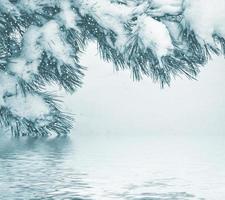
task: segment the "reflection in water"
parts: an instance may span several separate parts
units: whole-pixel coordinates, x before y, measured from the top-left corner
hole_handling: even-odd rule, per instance
[[[13,138],[10,140],[1,140],[0,147],[0,170],[1,168],[0,177],[0,199],[55,199],[73,198],[78,199],[90,199],[84,195],[80,196],[79,194],[82,189],[89,187],[83,180],[86,175],[81,173],[77,173],[72,169],[64,164],[66,157],[70,152],[72,148],[70,139],[67,137],[57,137],[52,139],[40,138]]]
[[[74,140],[69,137],[57,137],[53,138],[17,138],[5,139],[1,138],[0,147],[0,199],[8,200],[21,199],[74,199],[79,200],[98,199],[109,200],[113,199],[146,200],[191,200],[196,199],[200,200],[207,199],[212,200],[214,195],[219,200],[219,195],[223,195],[220,188],[225,182],[224,173],[209,173],[218,169],[215,164],[212,169],[210,164],[200,156],[195,159],[197,152],[193,147],[191,150],[191,158],[189,159],[189,154],[190,148],[183,143],[175,141],[169,147],[161,138],[158,140],[154,139],[137,142],[129,140],[120,142],[111,138],[108,142],[103,139],[100,141],[91,140],[92,145],[79,144]],[[185,151],[176,151],[181,145]],[[166,142],[170,143],[167,137]],[[89,141],[87,137],[85,141]]]

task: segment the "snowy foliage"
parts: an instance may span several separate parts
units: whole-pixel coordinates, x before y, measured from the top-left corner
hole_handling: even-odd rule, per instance
[[[218,55],[225,54],[225,0],[219,0],[107,0],[65,0],[61,1],[53,0],[0,0],[0,112],[0,125],[5,128],[9,128],[14,135],[46,135],[54,133],[61,134],[67,134],[71,127],[71,118],[60,110],[56,97],[46,91],[46,86],[50,83],[56,83],[63,87],[69,92],[74,92],[80,86],[84,68],[79,63],[79,57],[90,39],[97,41],[100,54],[104,60],[113,62],[117,70],[127,68],[131,69],[134,79],[140,80],[143,75],[149,76],[155,81],[159,81],[162,85],[169,84],[172,77],[176,75],[183,74],[189,78],[195,78],[201,65],[205,65],[212,52]]]

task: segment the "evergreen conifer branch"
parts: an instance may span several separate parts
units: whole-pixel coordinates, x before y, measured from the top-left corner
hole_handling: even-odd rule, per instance
[[[135,80],[141,80],[143,76],[147,76],[160,83],[162,87],[170,84],[172,78],[177,76],[184,75],[191,79],[195,79],[202,65],[206,64],[212,54],[225,55],[225,15],[225,4],[223,0],[217,0],[220,6],[218,15],[202,27],[202,20],[206,19],[204,2],[192,0],[152,0],[148,1],[140,0],[72,0],[59,1],[55,0],[0,0],[0,126],[10,130],[13,135],[48,135],[54,133],[67,135],[72,127],[72,119],[70,115],[62,112],[57,99],[53,94],[47,93],[46,89],[49,84],[55,83],[63,87],[67,92],[72,93],[82,85],[82,79],[86,67],[80,65],[79,58],[89,41],[96,41],[101,58],[114,64],[116,70],[130,69]],[[212,12],[214,8],[211,1],[206,0]],[[195,16],[198,10],[201,18]]]

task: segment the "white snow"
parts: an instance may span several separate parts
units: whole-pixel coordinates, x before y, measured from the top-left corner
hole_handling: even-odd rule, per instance
[[[63,40],[63,36],[61,35],[60,28],[58,24],[55,20],[52,20],[47,23],[41,28],[42,35],[42,39],[41,42],[42,46],[48,53],[56,58],[63,63],[73,65],[74,63],[72,58],[73,52],[73,51],[70,45]]]
[[[184,17],[186,21],[191,28],[198,36],[199,41],[203,43],[208,43],[212,45],[214,45],[214,41],[213,40],[212,35],[216,33],[224,37],[225,37],[225,1],[223,0],[213,0],[215,1],[207,0],[185,0],[184,7]]]
[[[165,14],[176,15],[180,14],[182,12],[182,8],[183,0],[151,0],[150,5],[151,5],[151,9],[150,12],[151,16],[157,16],[157,17],[165,15]]]
[[[53,56],[58,59],[60,65],[63,63],[72,65],[74,64],[71,55],[73,55],[73,51],[70,45],[65,42],[60,32],[60,28],[58,24],[55,20],[51,20],[42,27],[31,26],[24,35],[23,40],[23,45],[21,54],[19,57],[11,59],[8,65],[8,69],[16,74],[25,80],[29,81],[32,77],[32,75],[38,73],[38,67],[40,63],[43,50],[45,50],[49,55]]]
[[[145,15],[138,17],[137,28],[138,34],[139,36],[142,40],[145,47],[146,48],[148,48],[153,49],[158,56],[158,57],[162,57],[163,55],[167,55],[173,48],[172,39],[171,41],[170,35],[166,27],[163,23],[157,21],[149,16],[143,16]]]
[[[59,3],[61,3],[60,5],[62,10],[59,14],[59,17],[62,21],[65,26],[65,27],[69,29],[70,28],[77,29],[76,24],[76,22],[77,16],[75,12],[71,7],[71,5],[69,1],[67,0],[66,1],[62,1]]]
[[[7,92],[13,94],[16,92],[16,81],[15,77],[9,76],[8,74],[4,73],[0,73],[0,109],[1,107],[1,106],[5,106],[5,103],[4,96],[6,93]]]
[[[42,118],[49,113],[49,108],[42,98],[42,97],[29,94],[25,95],[27,96],[22,95],[22,94],[18,86],[17,87],[17,82],[16,77],[3,73],[0,73],[0,86],[1,84],[0,91],[0,109],[2,106],[7,107],[8,107],[13,114],[19,116],[19,117],[23,117],[34,121],[36,119],[40,119]]]
[[[49,114],[49,108],[42,98],[42,97],[29,94],[26,97],[20,94],[20,93],[18,95],[7,99],[6,104],[7,107],[10,108],[11,112],[13,112],[13,114],[17,115],[23,118],[26,118],[33,121],[37,119],[41,119],[42,118],[46,115]]]
[[[8,65],[8,69],[12,72],[13,72],[18,76],[22,78],[27,81],[28,81],[32,78],[32,74],[37,74],[38,72],[38,67],[40,63],[40,61],[42,50],[40,46],[39,44],[38,46],[38,40],[40,39],[41,35],[40,28],[39,28],[35,26],[31,26],[26,32],[23,37],[23,45],[21,54],[19,57],[10,59]]]
[[[30,26],[29,28],[23,36],[23,44],[22,53],[23,55],[28,61],[38,59],[40,58],[42,51],[42,50],[38,41],[41,40],[41,28],[34,26]]]
[[[80,3],[80,11],[84,16],[84,14],[88,14],[92,16],[99,24],[107,30],[112,30],[117,36],[116,44],[115,45],[118,49],[119,51],[123,52],[125,44],[127,43],[128,39],[126,30],[124,28],[124,23],[128,21],[129,20],[131,15],[134,8],[132,7],[127,6],[119,4],[113,4],[106,0],[98,0],[100,1],[93,0],[85,1],[81,0]]]

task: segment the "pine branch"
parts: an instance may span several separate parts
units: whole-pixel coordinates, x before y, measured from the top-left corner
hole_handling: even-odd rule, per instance
[[[217,0],[219,6],[216,17],[207,18],[205,11],[205,3],[211,14],[214,10],[214,4],[210,0],[206,2],[191,0],[150,1],[128,0],[69,0],[61,1],[51,0],[19,1],[0,0],[0,124],[3,128],[10,129],[13,135],[48,135],[53,133],[60,134],[68,134],[72,126],[72,119],[70,115],[61,111],[57,97],[45,91],[49,84],[55,83],[64,88],[67,92],[72,93],[82,85],[82,78],[86,68],[80,65],[79,60],[89,41],[96,41],[101,58],[108,62],[112,62],[116,70],[130,69],[135,80],[141,80],[143,76],[151,77],[155,82],[159,82],[161,86],[170,85],[172,78],[182,75],[195,80],[201,68],[214,55],[225,55],[225,33],[224,22],[225,3],[221,0]],[[34,101],[36,105],[30,109]]]

